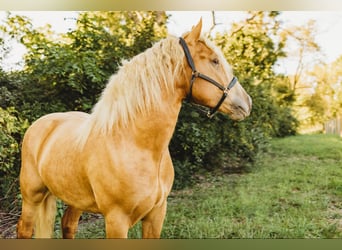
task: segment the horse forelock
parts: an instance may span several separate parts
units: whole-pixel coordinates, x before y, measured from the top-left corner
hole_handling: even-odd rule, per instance
[[[134,57],[128,61],[124,61],[118,72],[111,76],[98,102],[93,109],[89,121],[83,127],[81,132],[83,139],[80,140],[80,144],[84,144],[84,137],[87,137],[92,130],[100,131],[102,133],[109,133],[114,127],[119,128],[125,127],[134,122],[136,117],[140,114],[150,112],[150,109],[159,107],[162,100],[162,96],[165,91],[172,93],[175,89],[175,81],[184,71],[184,54],[180,45],[177,37],[171,36],[158,42],[144,52]]]

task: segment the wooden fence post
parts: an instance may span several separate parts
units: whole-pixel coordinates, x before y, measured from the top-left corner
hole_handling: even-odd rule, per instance
[[[334,119],[331,120],[324,123],[324,130],[326,134],[335,134],[340,136],[341,138],[342,136],[342,116],[339,116]]]

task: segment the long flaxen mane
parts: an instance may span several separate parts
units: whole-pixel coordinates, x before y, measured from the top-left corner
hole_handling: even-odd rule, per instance
[[[175,88],[174,83],[176,78],[184,73],[184,53],[179,43],[179,39],[173,36],[169,36],[155,44],[144,52],[134,57],[128,61],[124,61],[118,72],[111,76],[97,104],[95,105],[89,118],[79,131],[78,145],[83,146],[91,130],[106,134],[111,131],[113,127],[122,128],[135,121],[138,114],[147,113],[151,110],[151,107],[158,107],[162,100],[162,91],[173,92]]]

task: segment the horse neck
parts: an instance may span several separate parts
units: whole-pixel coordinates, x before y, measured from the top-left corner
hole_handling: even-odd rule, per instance
[[[158,154],[160,150],[165,150],[168,146],[175,128],[178,117],[181,107],[182,99],[183,99],[181,91],[176,91],[175,90],[176,94],[167,96],[163,99],[163,103],[161,103],[159,107],[151,110],[146,114],[141,114],[136,120],[133,126],[125,132],[131,133],[135,143],[144,149],[151,150]]]

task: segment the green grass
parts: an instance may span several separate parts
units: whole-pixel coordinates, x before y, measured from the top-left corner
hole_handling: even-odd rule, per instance
[[[190,189],[174,192],[169,197],[168,210],[161,237],[166,238],[315,238],[342,238],[342,140],[337,137],[325,135],[303,135],[281,139],[276,139],[272,141],[268,152],[261,155],[258,161],[250,173],[242,174],[207,176],[205,181]],[[97,220],[87,225],[82,225],[77,236],[79,238],[101,238],[105,237],[103,220]],[[140,223],[129,232],[129,238],[141,238]]]

